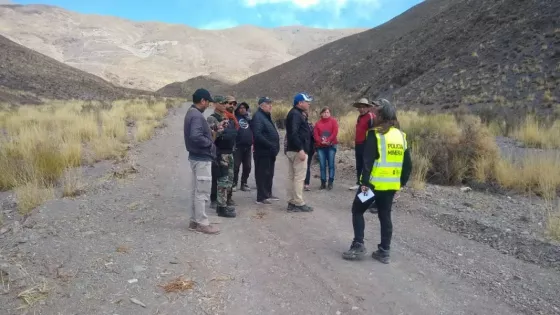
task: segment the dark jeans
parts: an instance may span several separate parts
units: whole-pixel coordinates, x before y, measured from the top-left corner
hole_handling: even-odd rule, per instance
[[[320,173],[321,181],[326,183],[327,179],[327,165],[328,163],[329,177],[329,182],[333,183],[335,176],[335,156],[337,149],[336,145],[324,148],[317,148],[317,151],[320,163]]]
[[[362,172],[363,166],[363,156],[365,145],[366,144],[356,144],[355,147],[355,158],[357,177],[357,182],[356,182],[359,186],[360,179],[359,181]]]
[[[375,200],[378,210],[378,217],[380,222],[381,238],[381,243],[378,245],[385,250],[390,250],[393,225],[392,227],[391,210],[393,201],[396,191],[374,191],[375,196],[369,200],[363,203],[361,201],[356,195],[352,205],[352,218],[354,233],[354,241],[364,243],[364,234],[365,226],[364,213]],[[359,189],[357,193],[361,193],[361,189]]]
[[[243,166],[241,180],[241,184],[247,184],[248,177],[251,171],[251,165],[252,147],[237,147],[234,153],[234,175],[233,182],[234,188],[238,183],[238,177],[241,163]]]
[[[307,167],[306,175],[304,183],[304,185],[309,185],[310,183],[310,173],[312,161],[314,153],[315,152],[310,152],[312,153],[308,154]]]
[[[272,193],[272,189],[276,157],[264,156],[254,156],[255,172],[255,178],[257,189],[257,201],[263,201],[271,197]]]
[[[219,167],[214,163],[212,163],[211,171],[212,181],[211,186],[210,201],[213,202],[217,201],[217,175],[219,171]]]

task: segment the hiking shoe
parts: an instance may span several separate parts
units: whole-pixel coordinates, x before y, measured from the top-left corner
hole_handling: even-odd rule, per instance
[[[222,217],[231,218],[235,218],[236,216],[236,212],[230,208],[226,207],[219,207],[217,211],[218,212],[218,216]]]
[[[329,181],[327,189],[330,190],[334,189],[333,188],[333,184],[334,183],[330,182]]]
[[[189,228],[188,226],[189,230],[196,230],[198,226],[198,223],[193,221],[190,221]]]
[[[229,199],[228,201],[227,199],[227,206],[229,206],[233,207],[237,205],[233,199]]]
[[[241,184],[241,188],[240,186],[241,191],[251,191],[250,187],[246,184]]]
[[[289,212],[291,212],[295,206],[294,204],[290,203],[288,203],[287,210]]]
[[[258,201],[257,199],[256,204],[261,205],[268,205],[272,204],[268,199],[264,199],[266,200]]]
[[[304,190],[306,191],[310,191],[311,190],[309,185],[304,185]]]
[[[199,232],[206,234],[219,234],[220,232],[219,228],[211,224],[209,225],[203,225],[197,224],[196,231]]]
[[[290,206],[288,209],[289,212],[312,212],[313,210],[313,208],[307,205],[300,205],[302,206],[293,205],[290,210]]]
[[[350,249],[342,254],[343,259],[350,260],[360,260],[365,256],[366,250],[366,249],[363,243],[358,243],[360,242],[353,241],[351,245]]]
[[[281,200],[277,197],[273,195],[272,195],[268,198],[267,199],[267,200],[272,201],[277,201]]]
[[[322,190],[326,189],[326,185],[325,181],[322,181],[321,183],[320,190]]]
[[[390,263],[390,251],[388,250],[383,249],[379,246],[378,245],[378,250],[373,252],[372,254],[372,258],[381,262],[381,263],[388,264]]]

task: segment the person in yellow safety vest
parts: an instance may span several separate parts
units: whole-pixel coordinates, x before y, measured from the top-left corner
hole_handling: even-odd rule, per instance
[[[364,232],[365,228],[364,213],[375,200],[377,206],[381,232],[381,241],[377,248],[372,254],[373,258],[385,264],[389,263],[392,232],[391,209],[395,193],[407,184],[412,168],[412,161],[405,133],[398,128],[396,109],[390,102],[383,98],[375,102],[378,104],[375,127],[368,130],[366,140],[363,157],[364,164],[360,180],[360,184],[352,205],[352,220],[354,232],[354,238],[349,250],[342,254],[343,258],[349,260],[358,260],[363,258],[366,252],[364,244]],[[359,194],[367,194],[368,190],[372,190],[375,196],[363,202],[358,198]]]

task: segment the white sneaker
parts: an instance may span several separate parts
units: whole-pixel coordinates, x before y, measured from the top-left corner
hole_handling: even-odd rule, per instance
[[[360,186],[359,185],[356,185],[349,187],[349,190],[357,190]]]

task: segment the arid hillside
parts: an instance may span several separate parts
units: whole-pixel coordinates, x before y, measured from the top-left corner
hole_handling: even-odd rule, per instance
[[[136,22],[109,16],[87,15],[69,11],[54,6],[38,5],[2,5],[0,9],[0,34],[5,36],[27,47],[45,54],[59,61],[99,76],[119,85],[155,91],[168,84],[216,72],[226,75],[230,83],[236,83],[252,75],[262,72],[327,43],[361,31],[362,29],[329,30],[301,27],[285,27],[268,29],[251,26],[243,26],[222,30],[200,30],[183,25],[152,22]]]
[[[148,92],[138,90],[128,89],[114,85],[92,74],[76,69],[16,43],[0,35],[0,102],[20,104],[25,103],[41,103],[41,98],[52,99],[81,99],[112,100],[142,94],[148,94]]]
[[[350,98],[387,96],[400,105],[427,108],[445,108],[486,106],[492,104],[508,107],[536,107],[540,110],[558,110],[560,97],[560,1],[550,0],[428,0],[410,9],[401,15],[378,27],[328,44],[291,61],[245,80],[233,87],[238,94],[252,96],[267,91],[273,97],[286,97],[302,90],[318,95],[325,90],[338,90]]]
[[[203,87],[210,90],[212,94],[228,94],[231,89],[232,85],[226,83],[224,79],[216,75],[210,75],[200,76],[181,82],[175,82],[167,85],[156,91],[157,95],[169,97],[190,98],[192,93],[197,89]]]

